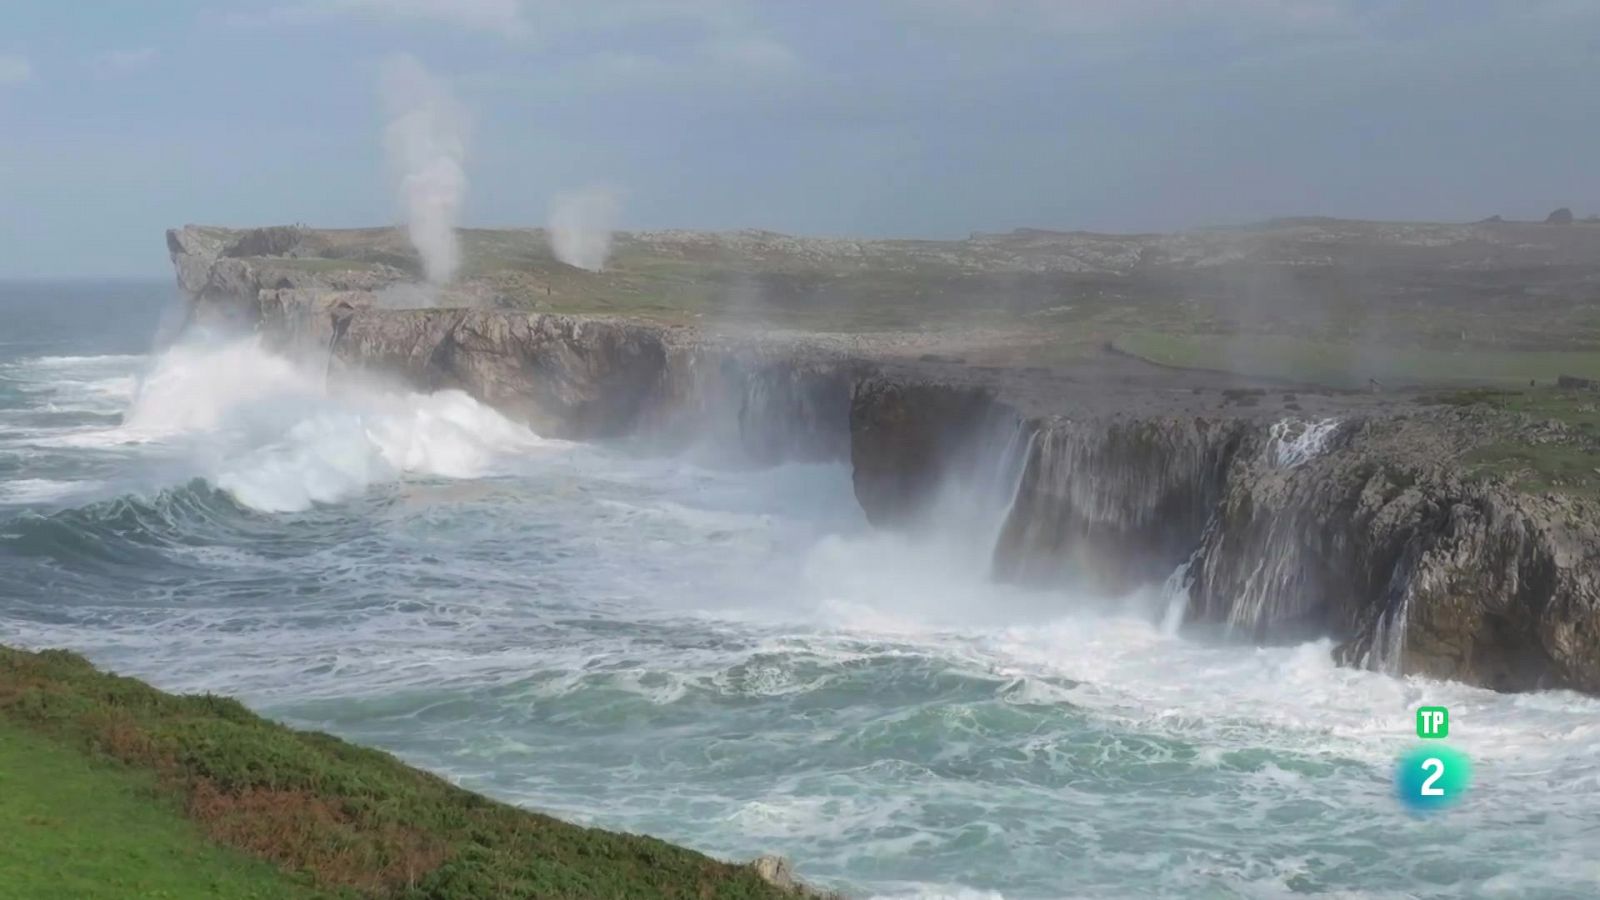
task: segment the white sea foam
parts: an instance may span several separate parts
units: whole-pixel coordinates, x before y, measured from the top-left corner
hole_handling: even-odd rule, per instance
[[[119,366],[137,364],[145,358],[141,355],[115,354],[92,356],[68,355],[34,357],[23,360],[23,362],[46,368],[68,368],[90,366]]]
[[[116,355],[97,357],[33,357],[0,364],[0,381],[7,382],[15,392],[36,399],[29,405],[0,410],[9,416],[34,412],[65,413],[81,412],[98,414],[120,412],[131,398],[136,382],[135,373],[145,358],[140,356]]]
[[[468,479],[494,473],[519,455],[566,445],[546,440],[457,390],[426,394],[355,384],[329,390],[322,377],[264,349],[255,336],[223,341],[197,341],[174,346],[156,358],[138,381],[120,426],[73,429],[44,442],[93,449],[145,447],[151,452],[188,460],[195,474],[207,477],[246,506],[269,512],[293,511],[350,497],[372,484],[414,474]],[[123,380],[97,382],[106,392],[127,391]]]
[[[23,478],[0,483],[0,502],[19,504],[43,503],[62,500],[77,494],[88,492],[103,485],[98,481],[71,481],[36,478]]]
[[[1269,450],[1276,465],[1281,468],[1295,468],[1322,454],[1332,436],[1337,433],[1339,422],[1336,418],[1328,418],[1316,421],[1307,421],[1288,419],[1275,422],[1269,429]]]

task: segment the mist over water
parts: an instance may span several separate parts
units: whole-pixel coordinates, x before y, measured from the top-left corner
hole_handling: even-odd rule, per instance
[[[152,355],[124,338],[94,333],[90,314],[65,327],[0,344],[0,632],[7,643],[78,648],[99,663],[173,689],[233,693],[267,714],[389,750],[482,792],[596,825],[648,832],[731,858],[783,851],[807,876],[862,896],[1282,896],[1291,892],[1360,897],[1585,897],[1600,876],[1592,851],[1600,820],[1600,702],[1566,693],[1507,695],[1332,666],[1326,641],[1271,649],[1187,639],[1163,629],[1160,593],[1098,598],[993,584],[986,552],[1017,476],[1004,465],[977,466],[911,535],[873,531],[855,505],[846,464],[724,470],[626,447],[548,441],[460,393],[417,394],[381,384],[328,386],[244,337],[202,336]],[[1452,743],[1475,760],[1476,792],[1444,818],[1415,820],[1391,797],[1390,766],[1412,742],[1412,708],[1425,702],[1451,708]],[[1323,426],[1280,435],[1278,450],[1287,466],[1326,437]],[[26,330],[62,298],[0,298]],[[1002,459],[1024,436],[996,432],[994,458]],[[159,296],[141,307],[152,330]]]

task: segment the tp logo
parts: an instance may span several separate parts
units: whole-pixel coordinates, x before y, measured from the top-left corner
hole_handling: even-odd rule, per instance
[[[1447,737],[1449,732],[1449,720],[1448,711],[1445,707],[1433,706],[1419,707],[1416,713],[1417,737],[1427,739],[1441,739]]]
[[[1438,811],[1453,805],[1464,795],[1470,781],[1471,769],[1467,756],[1442,745],[1423,745],[1403,754],[1396,769],[1395,785],[1399,799],[1412,810],[1421,813]],[[1449,732],[1449,716],[1446,707],[1424,706],[1416,711],[1416,731],[1419,738],[1433,740],[1445,738]]]

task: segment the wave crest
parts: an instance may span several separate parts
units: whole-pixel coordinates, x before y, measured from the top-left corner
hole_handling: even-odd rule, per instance
[[[263,512],[289,512],[347,499],[374,485],[410,474],[469,479],[494,474],[518,455],[555,445],[458,390],[424,394],[373,384],[343,384],[330,389],[323,376],[267,351],[256,337],[222,341],[196,341],[175,346],[157,357],[140,381],[120,426],[72,435],[72,444],[105,447],[145,446],[174,451],[189,474],[199,474],[245,506]]]

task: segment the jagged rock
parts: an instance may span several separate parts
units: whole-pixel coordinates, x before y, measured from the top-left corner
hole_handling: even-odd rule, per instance
[[[810,886],[796,878],[792,863],[785,857],[771,854],[759,857],[748,865],[760,878],[777,888],[794,896],[811,900],[843,900],[843,895],[835,892],[818,889]]]
[[[171,229],[166,234],[168,249],[175,268],[179,287],[190,295],[197,296],[203,293],[210,279],[212,265],[232,238],[231,233],[222,230],[189,225],[179,229]]]
[[[1049,583],[1071,578],[1099,590],[1118,594],[1164,578],[1193,551],[1220,496],[1227,465],[1249,425],[1238,419],[1162,419],[1126,421],[1055,422],[1041,426],[1025,465],[1021,486],[994,553],[995,573],[1001,577],[1034,583]]]
[[[1026,465],[994,553],[997,576],[1036,582],[1084,581],[1111,592],[1155,582],[1181,564],[1175,585],[1188,593],[1185,618],[1259,641],[1286,641],[1330,634],[1340,641],[1336,656],[1345,664],[1451,678],[1504,690],[1564,687],[1600,694],[1600,532],[1590,511],[1571,498],[1533,498],[1496,483],[1464,478],[1449,463],[1449,428],[1419,417],[1291,425],[1239,418],[1037,421]],[[947,461],[952,435],[967,434],[996,400],[947,387],[874,383],[858,391],[851,411],[857,497],[873,521],[897,525],[955,469]],[[1473,413],[1466,411],[1459,429],[1470,433]]]
[[[1564,207],[1555,210],[1549,214],[1545,220],[1545,224],[1566,225],[1571,225],[1574,221],[1574,215],[1570,209]]]
[[[427,310],[362,310],[349,314],[336,336],[331,353],[335,367],[396,373],[421,390],[460,388],[532,425],[544,435],[569,437],[608,437],[628,433],[663,372],[666,354],[658,332],[645,327],[551,315],[502,313],[480,310],[431,309]]]
[[[1467,487],[1464,498],[1452,503],[1420,556],[1411,578],[1409,603],[1399,611],[1406,616],[1405,671],[1470,681],[1495,689],[1569,688],[1600,693],[1600,532],[1573,511],[1571,498],[1534,498],[1496,485]]]

